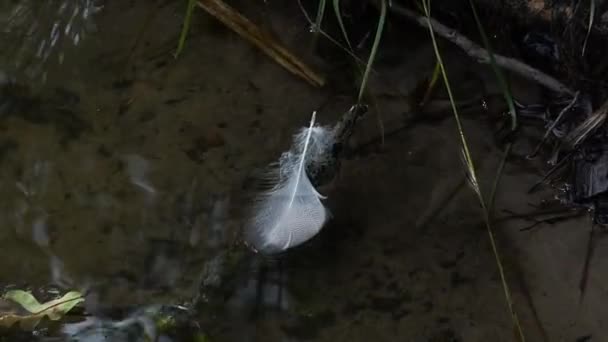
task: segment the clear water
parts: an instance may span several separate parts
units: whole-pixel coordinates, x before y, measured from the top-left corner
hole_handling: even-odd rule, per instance
[[[512,341],[512,331],[490,247],[473,194],[464,185],[455,129],[448,112],[404,129],[409,104],[402,99],[434,65],[428,42],[414,45],[397,64],[379,68],[383,78],[370,84],[378,96],[386,135],[383,145],[373,112],[361,125],[354,139],[355,148],[344,163],[339,179],[324,191],[333,218],[316,239],[280,258],[262,258],[242,245],[240,232],[257,172],[289,146],[292,133],[307,122],[313,109],[322,123],[333,123],[352,103],[353,87],[339,83],[333,88],[315,89],[292,75],[201,10],[195,10],[192,30],[180,59],[173,58],[185,9],[185,1],[111,1],[95,3],[83,0],[41,1],[4,2],[0,10],[3,25],[2,62],[3,87],[0,108],[0,288],[32,288],[42,299],[74,288],[87,293],[86,320],[76,312],[60,329],[78,341],[135,341],[145,333],[159,335],[159,341],[193,341],[204,334],[211,341]],[[584,253],[586,232],[575,224],[519,234],[520,221],[501,228],[498,234],[517,306],[531,339],[541,336],[529,302],[529,293],[550,337],[571,339],[602,331],[602,305],[588,305],[579,316],[570,313],[578,272],[565,272],[563,264],[576,270]],[[469,76],[480,69],[458,54],[449,51],[460,98],[473,104],[465,112],[471,143],[488,187],[499,156],[491,128],[502,107],[491,103],[488,111],[473,94],[480,92],[478,79]],[[265,29],[277,35],[300,56],[326,74],[332,74],[332,65],[310,56],[304,43],[312,37],[298,7],[270,2],[242,2],[238,8]],[[516,158],[503,179],[505,190],[499,196],[499,209],[530,211],[527,203],[542,200],[524,193],[537,178],[537,169]],[[156,330],[148,314],[160,310],[176,318],[178,329]],[[587,296],[602,299],[601,279],[593,278]],[[59,336],[59,329],[42,329],[37,336]],[[521,97],[532,96],[529,85],[520,85]],[[387,54],[400,44],[387,38]],[[525,156],[527,146],[523,143],[515,151]]]
[[[8,1],[3,4],[0,22],[3,28],[2,39],[5,43],[3,47],[2,61],[5,66],[3,73],[12,78],[19,76],[46,80],[46,71],[50,63],[49,59],[54,59],[53,64],[63,64],[66,53],[70,53],[88,34],[95,31],[93,17],[101,8],[98,2],[91,0],[56,0],[34,1]]]

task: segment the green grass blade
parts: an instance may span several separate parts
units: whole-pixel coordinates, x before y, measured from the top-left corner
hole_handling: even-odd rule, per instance
[[[194,8],[196,4],[196,0],[188,0],[186,15],[183,24],[179,39],[178,46],[174,54],[174,58],[178,58],[182,51],[184,47],[185,43],[191,24],[191,19]]]
[[[581,56],[584,56],[585,54],[587,42],[593,25],[595,14],[595,0],[590,0],[590,10],[588,27],[586,36],[583,44]]]
[[[320,0],[318,6],[317,13],[314,24],[312,28],[313,32],[318,34],[320,32],[326,6],[326,0]]]
[[[366,63],[356,56],[353,49],[344,24],[342,19],[339,0],[333,0],[333,8],[341,30],[348,47],[347,49],[320,28],[320,17],[324,7],[325,2],[320,3],[317,13],[317,17],[314,24],[312,20],[300,0],[298,1],[299,6],[310,25],[314,27],[312,31],[316,30],[331,42],[342,49],[352,57],[356,63],[356,70],[362,78],[359,89],[358,101],[360,103],[366,91],[366,86],[370,73],[374,72],[373,65],[386,19],[386,0],[382,0],[382,9],[376,34],[370,55]],[[379,118],[379,126],[384,140],[384,126]],[[377,104],[373,101],[377,112]],[[365,63],[365,69],[362,67]]]
[[[432,24],[430,20],[428,20],[429,29],[438,64],[439,64],[442,77],[445,84],[455,118],[463,150],[465,161],[468,167],[473,169],[471,176],[474,177],[473,181],[476,181],[476,176],[473,163],[462,125],[451,89],[445,68],[436,40],[434,33],[432,29]],[[425,13],[428,19],[430,19],[430,0],[423,0],[423,5]],[[485,206],[485,201],[483,205]]]
[[[334,12],[338,21],[341,30],[348,47],[352,52],[354,50],[353,49],[349,39],[348,36],[342,17],[340,7],[340,0],[333,0],[333,4]]]
[[[386,18],[387,8],[386,0],[381,0],[381,11],[375,36],[370,55],[364,72],[360,87],[358,98],[358,102],[362,101],[365,90],[371,69],[376,56],[384,27]]]
[[[495,74],[504,97],[509,109],[509,113],[511,117],[511,128],[512,134],[517,128],[517,114],[509,84],[508,83],[501,70],[496,63],[494,54],[491,47],[489,40],[478,15],[473,1],[469,0],[474,18],[482,39],[484,46],[488,53],[490,61],[490,64]],[[489,200],[488,210],[491,216],[494,211],[495,198],[506,163],[512,149],[512,144],[510,141],[506,147],[494,180]]]
[[[442,75],[451,104],[460,138],[462,147],[464,160],[470,176],[471,180],[474,185],[478,186],[476,171],[468,146],[460,118],[451,89],[445,68],[437,43],[432,26],[430,11],[430,0],[422,0],[426,17],[427,17],[429,30],[437,60],[440,65]],[[490,218],[489,212],[480,189],[475,189],[483,212],[484,218],[492,249],[494,254],[501,279],[505,297],[513,322],[514,326],[517,330],[520,341],[526,341],[517,315],[515,311],[509,288],[502,263],[495,240]]]
[[[358,65],[365,65],[364,61],[363,61],[350,50],[320,28],[318,28],[320,34],[337,47],[339,48],[355,60]],[[312,20],[306,10],[303,6],[301,0],[298,0],[298,4],[305,18],[313,28],[316,24]]]
[[[440,65],[437,61],[436,63],[432,75],[426,90],[423,96],[421,101],[419,103],[420,106],[424,106],[424,104],[426,104],[430,98],[438,80],[441,73]]]
[[[491,217],[493,216],[495,204],[496,194],[498,190],[499,186],[506,164],[506,162],[511,153],[513,144],[509,142],[506,147],[502,157],[493,182],[489,200],[488,209]]]
[[[326,6],[326,0],[319,0],[315,21],[311,26],[311,30],[313,34],[313,41],[311,45],[316,46],[319,36],[319,34],[323,31],[321,30],[322,22],[324,17]]]
[[[490,65],[495,73],[499,83],[499,85],[507,103],[511,117],[511,129],[516,131],[517,125],[517,117],[514,102],[512,98],[510,88],[501,70],[496,63],[496,61],[488,38],[482,25],[477,13],[476,9],[472,0],[469,0],[470,5],[484,45],[488,53],[490,61]]]

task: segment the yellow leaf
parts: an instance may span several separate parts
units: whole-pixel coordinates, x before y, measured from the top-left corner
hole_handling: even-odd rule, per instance
[[[9,327],[11,327],[13,324],[21,319],[21,316],[16,315],[12,313],[7,313],[9,314],[4,314],[1,316],[0,317],[0,326]]]
[[[13,312],[3,313],[0,312],[0,326],[9,327],[18,322],[23,329],[28,330],[33,330],[44,316],[48,317],[51,320],[59,320],[68,312],[74,308],[77,304],[84,301],[82,294],[76,291],[67,292],[63,297],[41,304],[36,299],[31,293],[20,290],[7,291],[3,297],[4,299],[12,301],[18,304],[30,314],[20,315]]]

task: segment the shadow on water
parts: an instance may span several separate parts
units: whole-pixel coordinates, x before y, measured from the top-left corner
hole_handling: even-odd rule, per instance
[[[0,246],[0,290],[29,289],[41,303],[78,289],[87,299],[59,323],[44,322],[33,336],[17,327],[2,332],[1,342],[10,340],[144,341],[146,336],[157,336],[159,341],[509,341],[511,331],[488,242],[473,194],[452,190],[463,180],[459,155],[454,131],[444,109],[421,119],[408,117],[409,104],[403,99],[433,67],[432,50],[418,40],[403,62],[391,48],[402,36],[389,28],[384,59],[390,66],[386,82],[375,85],[385,116],[386,140],[380,145],[377,118],[370,115],[364,122],[337,180],[327,190],[331,220],[315,239],[277,258],[259,256],[243,246],[240,234],[253,174],[284,151],[296,129],[305,125],[311,112],[327,102],[327,95],[293,77],[201,11],[196,12],[186,48],[178,60],[173,57],[185,8],[185,1],[153,1],[26,0],[7,2],[0,7],[1,23],[11,23],[1,44],[20,47],[3,56],[0,83]],[[471,112],[464,110],[476,155],[491,155],[480,168],[489,168],[498,161],[493,135],[477,114],[490,122],[502,108],[481,109],[481,100],[469,94],[479,91],[479,82],[462,56],[453,54],[454,78],[461,80],[460,95]],[[298,6],[275,7],[261,3],[242,7],[273,32],[283,32],[287,46],[297,46],[308,33]],[[319,113],[320,121],[332,124],[351,102],[339,99]],[[439,213],[431,206],[452,191],[455,197]],[[352,92],[339,81],[332,91],[332,101]],[[431,212],[432,220],[422,229],[417,226],[419,219]],[[328,63],[311,58],[329,71]]]

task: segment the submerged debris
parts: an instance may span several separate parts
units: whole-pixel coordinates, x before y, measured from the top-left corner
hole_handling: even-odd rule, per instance
[[[353,133],[358,120],[367,112],[368,108],[364,105],[353,105],[342,117],[335,125],[332,129],[333,142],[330,148],[320,151],[314,154],[312,159],[306,164],[306,170],[313,185],[317,187],[325,185],[333,180],[336,176],[340,168],[342,158],[345,147]]]
[[[602,105],[598,110],[591,112],[587,98],[583,97],[578,101],[578,95],[569,103],[565,101],[561,103],[562,107],[557,115],[549,108],[543,109],[543,118],[547,126],[547,133],[545,137],[552,136],[550,144],[554,146],[546,157],[551,168],[545,177],[548,183],[559,189],[558,197],[565,205],[570,206],[587,208],[593,211],[593,221],[597,224],[608,224],[608,133],[605,127],[606,116],[608,115],[608,104]]]
[[[563,193],[563,199],[566,204],[588,207],[593,210],[593,218],[595,223],[600,224],[608,224],[608,139],[597,137],[586,142],[572,157],[570,163],[565,184],[562,189]]]

